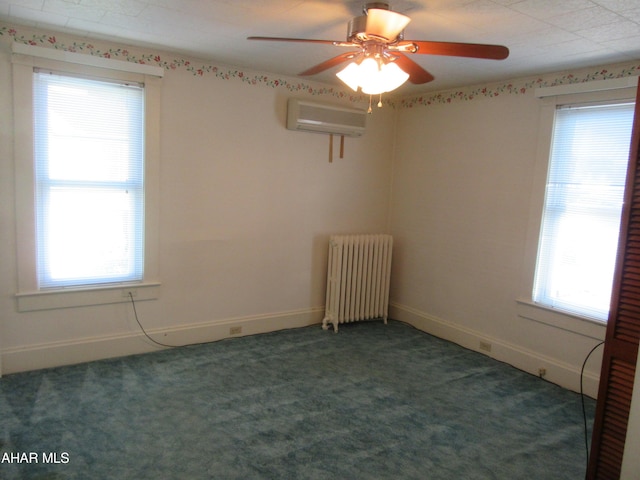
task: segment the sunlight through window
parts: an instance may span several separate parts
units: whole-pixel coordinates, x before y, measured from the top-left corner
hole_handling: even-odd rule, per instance
[[[533,296],[534,301],[572,313],[603,320],[607,320],[615,265],[628,159],[634,104],[628,103],[619,105],[606,105],[559,108],[556,114],[541,234]]]
[[[77,286],[142,280],[143,271],[144,191],[143,136],[143,90],[141,86],[60,75],[49,72],[36,72],[34,82],[34,117],[35,139],[38,282],[41,288]]]

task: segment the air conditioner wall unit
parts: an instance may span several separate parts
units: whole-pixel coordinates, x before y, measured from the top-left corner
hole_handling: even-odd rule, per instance
[[[335,134],[349,136],[360,136],[365,132],[366,126],[366,111],[357,109],[316,103],[291,98],[288,101],[287,124],[288,129],[330,134]]]

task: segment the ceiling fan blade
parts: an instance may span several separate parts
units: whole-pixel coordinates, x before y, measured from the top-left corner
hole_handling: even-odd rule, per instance
[[[411,20],[408,16],[389,10],[374,8],[367,10],[367,14],[365,32],[368,36],[380,37],[389,41],[394,41]]]
[[[404,71],[409,74],[409,81],[414,84],[423,84],[434,80],[434,76],[428,72],[418,64],[402,53],[395,53],[391,55],[395,58],[395,63]]]
[[[328,44],[338,46],[343,46],[354,47],[359,45],[351,42],[336,41],[330,40],[308,39],[277,37],[251,36],[246,38],[249,40],[266,41],[289,42],[309,43]]]
[[[361,52],[349,52],[337,56],[325,61],[310,68],[300,73],[298,73],[302,76],[315,75],[342,63],[351,59],[357,56]]]
[[[396,50],[411,53],[437,55],[465,57],[500,60],[507,58],[509,54],[509,50],[506,46],[496,45],[465,43],[424,41],[409,40],[398,43]]]

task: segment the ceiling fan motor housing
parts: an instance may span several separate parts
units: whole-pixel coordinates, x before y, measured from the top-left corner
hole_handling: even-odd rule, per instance
[[[381,36],[378,36],[366,33],[368,15],[361,15],[351,19],[348,24],[347,41],[357,43],[368,41],[376,41],[384,43],[402,41],[404,38],[404,29],[397,35],[395,39],[388,39]]]
[[[390,5],[386,2],[369,2],[363,6],[363,13],[366,14],[369,9],[377,9],[390,10]]]

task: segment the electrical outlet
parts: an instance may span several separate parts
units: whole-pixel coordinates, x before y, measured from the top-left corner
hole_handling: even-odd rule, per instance
[[[488,352],[491,352],[492,348],[492,347],[491,343],[482,341],[480,341],[479,346],[480,350]]]
[[[242,333],[242,327],[240,326],[230,327],[229,334],[232,335],[238,335]]]
[[[538,369],[538,374],[540,378],[544,378],[545,377],[547,373],[546,368],[542,367]]]

